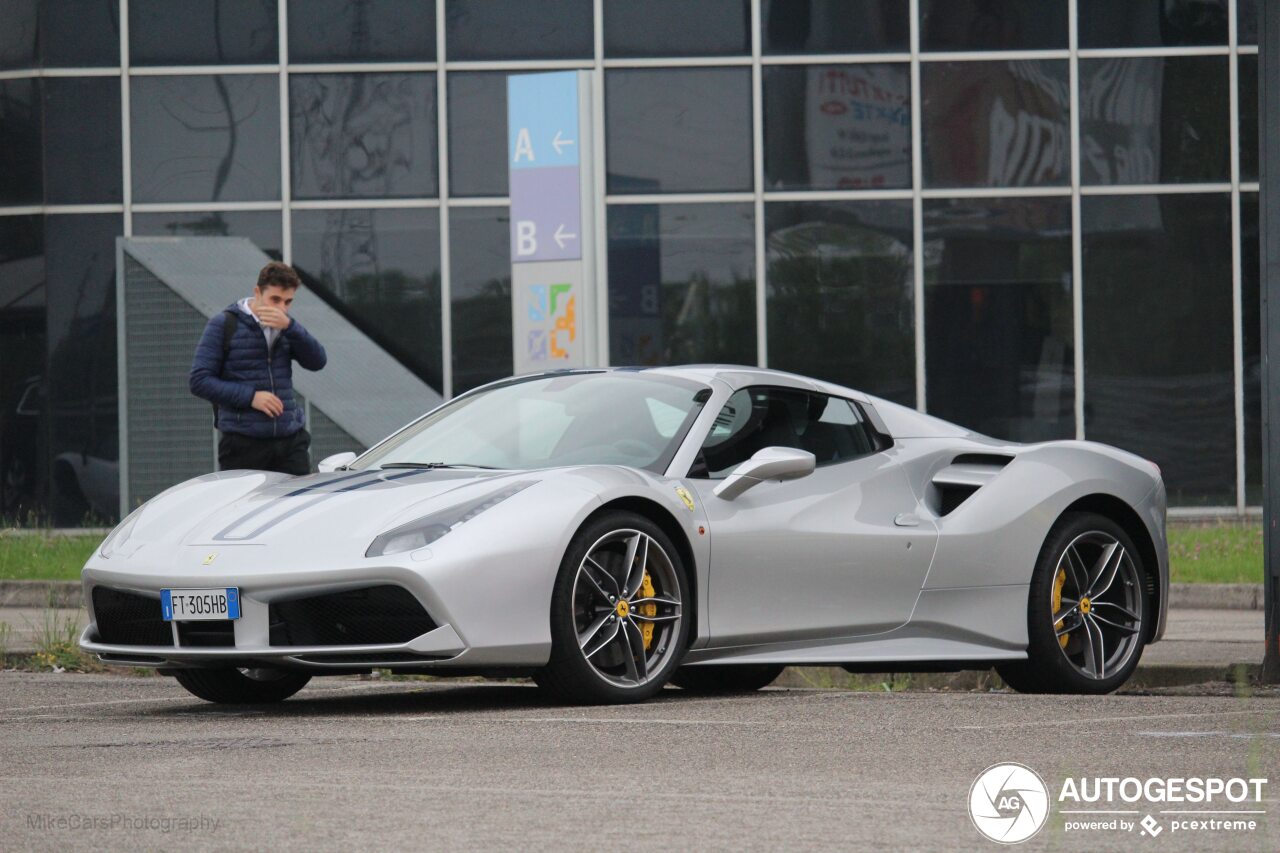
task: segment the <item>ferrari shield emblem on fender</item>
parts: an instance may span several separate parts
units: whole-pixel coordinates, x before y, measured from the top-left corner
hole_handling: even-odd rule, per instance
[[[208,554],[203,561],[203,565],[207,566],[212,564],[215,560],[217,556],[217,552],[213,552]]]
[[[676,494],[683,502],[690,511],[694,510],[695,506],[693,498],[689,490],[682,486],[677,486],[675,490]]]

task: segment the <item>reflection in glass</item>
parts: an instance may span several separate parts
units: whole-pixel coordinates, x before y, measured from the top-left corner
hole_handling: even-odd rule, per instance
[[[445,10],[449,61],[466,61],[591,58],[593,54],[593,9],[591,0],[540,0],[536,4],[524,0],[450,0]]]
[[[305,283],[365,334],[436,390],[442,388],[442,362],[439,212],[432,209],[295,210],[292,221],[293,261]]]
[[[1227,181],[1229,177],[1229,110],[1227,57],[1205,56],[1201,57],[1081,59],[1079,65],[1080,84],[1081,174],[1083,182],[1095,184],[1123,184]]]
[[[921,49],[925,51],[954,51],[1064,49],[1068,47],[1068,0],[920,0]]]
[[[765,182],[768,189],[831,189],[902,188],[911,187],[910,73],[907,64],[852,64],[848,65],[766,66],[763,77],[765,169]]]
[[[606,72],[606,149],[608,153],[608,193],[627,193],[745,191],[752,188],[751,73],[747,68],[695,68],[687,69],[627,69]]]
[[[608,209],[609,333],[612,365],[654,365],[708,362],[756,364],[755,262],[753,213],[751,204],[703,204],[615,205]]]
[[[1228,38],[1228,0],[1165,0],[1155,3],[1114,2],[1110,0],[1078,0],[1079,46],[1085,48],[1150,47],[1203,45],[1226,45]]]
[[[32,518],[47,518],[48,458],[46,410],[43,399],[46,346],[46,301],[43,217],[34,215],[0,217],[0,526],[30,525]]]
[[[130,80],[133,202],[169,202],[275,200],[280,199],[279,82],[276,75],[142,76]]]
[[[649,0],[639,3],[629,0],[604,0],[604,54],[609,58],[632,57],[715,56],[750,54],[751,49],[750,4],[747,0]]]
[[[1255,507],[1263,503],[1263,474],[1261,368],[1261,335],[1259,213],[1259,193],[1241,193],[1240,208],[1242,331],[1245,453],[1245,481],[1246,503]]]
[[[275,211],[212,211],[196,212],[133,213],[133,233],[137,236],[189,236],[246,237],[260,249],[275,259],[281,259],[282,231],[281,213]]]
[[[302,199],[423,197],[437,195],[436,87],[434,73],[356,74],[296,74],[290,76],[290,141],[293,198]]]
[[[39,95],[39,81],[34,79],[0,80],[0,205],[33,205],[42,203],[43,187],[42,183],[41,106]]]
[[[435,0],[379,0],[375,3],[367,0],[288,0],[289,59],[290,63],[432,61],[436,58]]]
[[[116,521],[119,507],[119,455],[117,405],[115,239],[124,232],[120,214],[95,214],[91,215],[52,215],[45,217],[47,264],[48,324],[48,369],[45,390],[50,417],[52,469],[51,515],[55,526],[99,525]]]
[[[1083,281],[1086,437],[1138,453],[1161,466],[1171,505],[1235,505],[1235,430],[1233,376],[1233,328],[1230,195],[1197,193],[1138,196],[1086,196],[1082,201]]]
[[[763,53],[767,55],[782,54],[823,54],[904,51],[909,50],[909,5],[898,0],[762,0],[761,7]]]
[[[42,64],[46,67],[110,67],[119,65],[119,0],[43,0],[40,4],[40,48]]]
[[[913,295],[912,203],[908,201],[773,203],[766,204],[768,348],[770,366],[842,384],[913,407],[915,403],[915,373]]]
[[[118,203],[122,200],[121,125],[120,81],[118,77],[50,77],[43,80],[46,179],[45,198],[47,204]]]
[[[1239,176],[1241,181],[1257,181],[1259,177],[1258,78],[1258,56],[1255,54],[1238,56],[1239,152]]]
[[[507,72],[450,72],[447,78],[449,105],[449,190],[451,196],[506,196],[508,192],[507,141],[506,130],[507,102]]]
[[[130,60],[132,64],[146,66],[276,63],[278,56],[278,17],[276,0],[129,0]]]
[[[1237,36],[1238,44],[1245,45],[1258,45],[1258,0],[1237,0]]]
[[[925,268],[926,401],[930,413],[997,438],[1028,442],[1067,438],[1075,436],[1071,220],[1070,198],[926,200],[924,212]]]
[[[958,62],[932,62],[922,65],[923,167],[927,187],[1035,186],[1067,185],[1070,175],[1068,62],[1064,60],[1034,60],[1030,61]]]
[[[33,68],[38,67],[37,48],[38,17],[36,0],[8,0],[0,4],[0,69],[25,68]]]
[[[455,395],[487,382],[511,375],[513,366],[510,241],[508,208],[458,208],[450,210],[451,284],[453,391]]]

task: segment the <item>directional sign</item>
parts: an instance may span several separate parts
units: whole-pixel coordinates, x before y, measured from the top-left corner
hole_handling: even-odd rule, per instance
[[[508,76],[508,148],[514,349],[516,373],[586,365],[590,348],[590,295],[585,288],[593,255],[590,237],[592,218],[590,123],[588,113],[590,76],[586,72],[569,71]]]

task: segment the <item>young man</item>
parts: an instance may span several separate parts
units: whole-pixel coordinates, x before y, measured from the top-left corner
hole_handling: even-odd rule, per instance
[[[292,360],[306,369],[318,372],[328,361],[323,346],[289,315],[300,281],[295,271],[285,263],[270,262],[261,270],[252,296],[230,306],[208,322],[195,353],[189,380],[191,393],[213,403],[219,432],[218,459],[220,469],[257,469],[298,475],[310,472],[310,436],[304,427],[304,413],[297,403],[292,389]]]

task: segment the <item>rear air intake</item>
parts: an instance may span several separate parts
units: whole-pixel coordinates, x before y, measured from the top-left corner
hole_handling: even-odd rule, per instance
[[[392,585],[381,585],[366,588],[271,603],[269,607],[270,646],[387,645],[407,642],[438,627],[413,595],[404,588]]]

